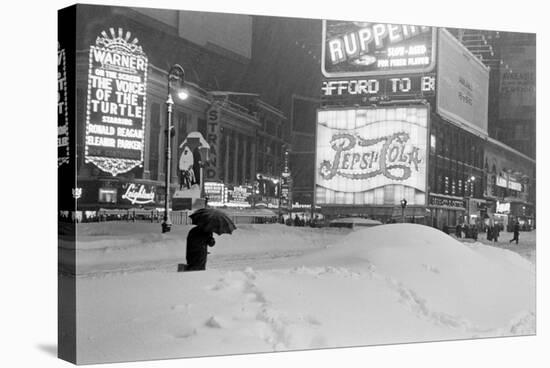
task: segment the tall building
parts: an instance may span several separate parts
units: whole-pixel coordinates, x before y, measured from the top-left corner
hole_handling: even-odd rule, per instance
[[[282,111],[288,119],[284,132],[286,139],[290,143],[289,164],[292,177],[292,194],[293,202],[304,205],[311,205],[313,201],[314,145],[316,110],[320,105],[319,93],[321,86],[321,48],[322,24],[320,20],[310,19],[254,16],[253,20],[252,59],[242,88],[259,92],[264,100]]]
[[[84,5],[78,5],[76,13],[76,104],[75,119],[76,159],[80,216],[91,218],[97,216],[97,210],[155,209],[164,205],[167,139],[166,130],[168,116],[167,107],[169,70],[176,63],[183,67],[185,84],[190,97],[181,101],[172,90],[173,104],[172,113],[170,189],[174,197],[188,185],[203,183],[219,184],[232,193],[243,192],[239,199],[246,200],[259,173],[264,178],[278,178],[282,173],[287,121],[286,115],[252,91],[239,92],[251,61],[252,16]],[[191,132],[199,132],[210,147],[210,157],[199,156],[197,147],[192,144]],[[265,200],[276,201],[278,194],[266,191]],[[188,155],[192,166],[183,170]]]
[[[534,159],[536,158],[536,35],[528,33],[452,29],[453,33],[461,43],[490,68],[489,117],[489,135],[499,141]]]

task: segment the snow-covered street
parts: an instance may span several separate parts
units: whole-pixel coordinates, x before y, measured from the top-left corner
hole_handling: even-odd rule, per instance
[[[185,239],[190,226],[175,226],[171,233],[161,234],[159,224],[127,223],[101,223],[79,225],[77,259],[77,354],[79,363],[105,362],[285,350],[534,334],[535,330],[535,264],[524,254],[476,242],[461,242],[435,229],[414,224],[393,224],[353,231],[329,228],[298,228],[281,225],[240,225],[234,234],[216,237],[216,246],[211,248],[206,271],[176,273],[177,264],[185,262]],[[534,248],[525,236],[523,248]]]

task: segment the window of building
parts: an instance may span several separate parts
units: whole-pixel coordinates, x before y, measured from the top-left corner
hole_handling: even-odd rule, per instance
[[[115,188],[99,188],[98,202],[103,203],[110,203],[114,204],[117,203],[117,189]]]
[[[159,164],[159,150],[161,113],[159,103],[152,103],[150,109],[150,128],[149,151],[149,164],[150,178],[153,180],[158,180]]]
[[[454,178],[451,181],[451,195],[456,195],[456,182]]]
[[[252,167],[251,169],[253,153],[252,152],[252,142],[250,137],[245,137],[245,142],[244,140],[246,151],[245,156],[244,161],[245,159],[245,182],[250,182],[251,178],[251,173]]]
[[[435,154],[436,150],[436,138],[435,134],[431,134],[430,137],[430,152],[433,154]]]
[[[186,137],[188,133],[188,129],[187,125],[188,117],[186,113],[179,111],[177,114],[176,119],[176,123],[174,124],[177,128],[179,137],[178,142],[181,143]]]
[[[238,149],[237,170],[237,184],[243,184],[243,168],[245,164],[244,162],[245,158],[245,148],[246,142],[243,135],[239,134],[238,137]]]
[[[227,131],[229,139],[228,146],[228,166],[227,179],[229,183],[233,183],[235,179],[235,148],[236,150],[235,143],[234,132],[232,131]]]
[[[393,185],[386,185],[385,187],[384,185],[383,204],[394,204],[395,200],[395,186]]]
[[[204,136],[202,137],[206,137],[207,133],[207,123],[206,119],[200,118],[199,117],[197,125],[198,123],[197,130]]]

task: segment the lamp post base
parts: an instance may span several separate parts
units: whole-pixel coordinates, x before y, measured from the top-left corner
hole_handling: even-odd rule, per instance
[[[163,222],[161,224],[162,229],[162,233],[170,232],[172,224],[171,223]]]

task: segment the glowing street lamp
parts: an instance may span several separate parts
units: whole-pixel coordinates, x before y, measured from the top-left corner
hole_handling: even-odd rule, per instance
[[[404,220],[404,211],[407,205],[407,201],[406,199],[402,199],[400,202],[402,210],[402,223],[406,222]]]
[[[168,76],[168,95],[166,103],[167,107],[167,116],[165,133],[167,142],[166,145],[165,158],[166,162],[165,167],[165,204],[163,221],[161,225],[162,227],[162,233],[169,232],[171,229],[172,224],[170,216],[170,209],[169,202],[170,188],[171,166],[171,139],[173,126],[172,123],[172,112],[174,101],[172,97],[172,83],[176,81],[176,94],[182,101],[188,98],[188,93],[184,87],[184,69],[178,64],[174,64],[169,71]]]

